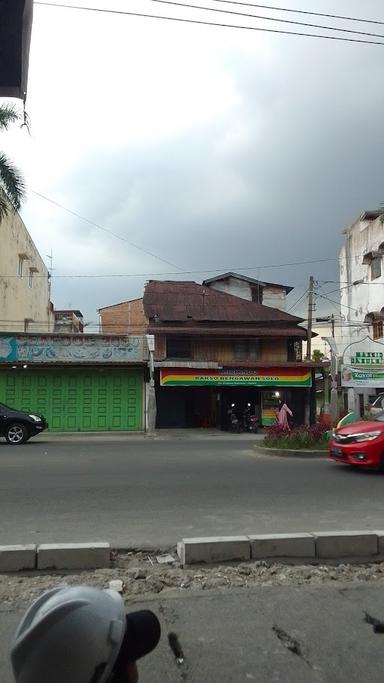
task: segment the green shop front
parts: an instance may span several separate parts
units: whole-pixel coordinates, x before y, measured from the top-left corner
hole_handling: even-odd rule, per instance
[[[52,431],[141,431],[144,427],[144,377],[146,364],[143,337],[110,337],[95,335],[20,335],[0,335],[0,402],[19,409],[44,414]]]
[[[233,407],[240,420],[244,411],[248,407],[258,418],[262,426],[267,426],[276,422],[276,409],[281,399],[287,402],[293,410],[296,424],[302,424],[305,419],[305,410],[306,402],[310,401],[314,404],[314,395],[312,391],[312,367],[299,363],[282,367],[224,368],[159,367],[156,381],[157,417],[157,427],[210,427],[228,430],[229,424],[228,412]]]

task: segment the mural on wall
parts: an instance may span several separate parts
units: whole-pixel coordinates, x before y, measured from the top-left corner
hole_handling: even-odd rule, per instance
[[[0,362],[47,363],[105,362],[140,362],[145,360],[144,343],[143,337],[135,336],[120,338],[113,337],[85,335],[81,336],[51,335],[35,335],[31,336],[13,335],[13,336],[0,336]]]

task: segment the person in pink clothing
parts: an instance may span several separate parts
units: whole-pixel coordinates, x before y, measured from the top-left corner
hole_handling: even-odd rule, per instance
[[[279,405],[277,411],[277,421],[280,427],[287,430],[290,430],[288,419],[288,415],[293,418],[293,413],[284,401],[280,400]]]

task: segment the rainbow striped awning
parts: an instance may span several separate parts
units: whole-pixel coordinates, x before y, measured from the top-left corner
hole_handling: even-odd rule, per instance
[[[161,368],[160,373],[160,386],[253,386],[266,387],[270,386],[277,387],[310,387],[312,383],[311,371],[307,368],[275,368],[240,369],[233,369],[229,368],[214,370],[210,369],[170,368]]]

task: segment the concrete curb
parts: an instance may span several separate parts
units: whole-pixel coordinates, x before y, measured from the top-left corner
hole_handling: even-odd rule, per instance
[[[265,447],[261,447],[257,445],[254,445],[254,448],[257,453],[261,455],[297,458],[323,458],[328,456],[328,452],[323,450],[305,450],[283,449]]]
[[[183,566],[205,563],[209,564],[228,561],[266,560],[271,559],[308,561],[314,563],[328,560],[361,561],[378,561],[384,558],[384,531],[331,531],[325,532],[238,536],[226,537],[192,538],[182,540],[177,546],[177,553]]]
[[[27,570],[63,569],[68,570],[75,569],[79,570],[105,568],[109,567],[111,562],[111,548],[109,543],[81,543],[66,544],[51,544],[7,546],[0,546],[0,573]]]

